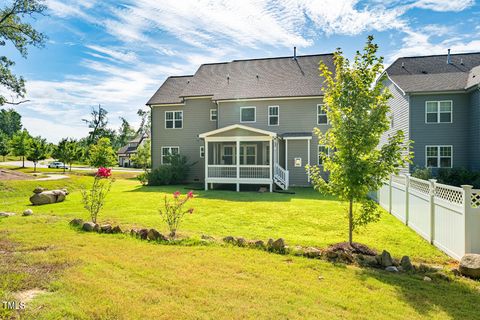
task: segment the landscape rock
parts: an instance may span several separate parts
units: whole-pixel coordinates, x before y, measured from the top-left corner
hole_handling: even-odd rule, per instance
[[[353,254],[351,252],[347,252],[342,251],[338,252],[337,251],[338,257],[339,258],[336,258],[342,262],[349,264],[349,263],[353,263],[355,259],[354,258]]]
[[[357,262],[362,266],[371,267],[375,268],[379,266],[378,262],[375,256],[363,255],[362,256],[361,260],[360,257],[357,256]]]
[[[393,266],[389,266],[385,268],[386,271],[391,272],[398,272],[400,271],[396,268],[398,267]]]
[[[64,191],[60,190],[53,190],[49,191],[44,191],[40,193],[34,193],[30,198],[30,202],[34,205],[39,205],[50,204],[64,201],[66,197],[66,193]]]
[[[202,234],[201,239],[206,240],[213,241],[216,239],[213,237],[208,235]]]
[[[274,241],[274,240],[270,238],[267,242],[267,246],[269,249],[272,245]]]
[[[16,214],[12,212],[0,212],[0,217],[8,217],[13,216]]]
[[[153,241],[164,240],[164,236],[158,231],[155,229],[149,229],[147,233],[147,239]]]
[[[37,187],[32,191],[36,194],[41,193],[47,190],[47,189],[41,187]]]
[[[29,216],[33,214],[33,210],[29,209],[27,209],[23,211],[22,216]]]
[[[130,231],[130,235],[136,237],[138,236],[138,229],[131,229]]]
[[[338,258],[338,253],[334,251],[327,251],[326,255],[329,260],[330,258],[330,260]]]
[[[427,282],[431,282],[432,280],[430,277],[426,276],[424,276],[423,280]]]
[[[237,237],[236,239],[236,243],[237,245],[242,247],[245,246],[246,246],[247,242],[243,237]]]
[[[465,276],[475,279],[480,279],[480,254],[467,254],[462,257],[462,258],[460,262],[459,269],[460,273]]]
[[[401,258],[400,265],[402,268],[402,270],[408,272],[413,270],[414,268],[411,262],[409,257],[408,256],[404,256]]]
[[[271,249],[278,252],[284,252],[285,250],[285,243],[283,239],[284,238],[280,238],[271,243]]]
[[[320,258],[322,253],[321,250],[318,249],[314,247],[308,247],[303,250],[303,256],[310,258]]]
[[[82,230],[89,232],[94,231],[98,228],[98,225],[92,222],[84,222],[82,226]]]
[[[387,268],[385,267],[393,266],[393,261],[391,256],[389,252],[385,250],[384,250],[381,255],[377,256],[378,258],[377,260],[381,266]]]
[[[100,232],[103,233],[112,233],[112,226],[109,224],[104,224],[106,225],[101,225],[100,228]]]
[[[122,233],[122,228],[121,230],[120,226],[116,225],[118,226],[113,227],[112,229],[112,233]]]
[[[140,239],[145,240],[147,239],[148,231],[150,230],[146,229],[142,229],[140,230],[139,230],[137,234]]]
[[[235,242],[235,238],[232,236],[227,236],[223,238],[223,241],[227,243],[233,243]]]
[[[84,221],[82,219],[76,218],[72,220],[71,220],[69,224],[75,227],[79,227],[83,225]]]

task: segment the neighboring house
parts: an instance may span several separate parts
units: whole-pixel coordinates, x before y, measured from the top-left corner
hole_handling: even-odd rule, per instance
[[[387,76],[385,83],[394,96],[389,102],[391,109],[392,122],[391,129],[384,135],[383,140],[395,130],[403,130],[407,140],[413,140],[412,150],[414,155],[413,164],[404,169],[404,173],[417,168],[442,168],[461,167],[473,170],[480,170],[480,53],[452,54],[438,55],[398,58],[385,72]]]
[[[323,78],[319,76],[319,62],[323,61],[333,70],[333,54],[314,55],[243,60],[201,65],[194,75],[169,77],[147,103],[152,109],[152,167],[156,168],[166,161],[165,155],[178,153],[186,156],[189,162],[194,163],[188,180],[205,183],[205,189],[214,184],[236,184],[237,190],[244,184],[268,185],[271,191],[274,186],[286,189],[290,186],[309,186],[309,178],[304,166],[319,164],[319,150],[323,150],[312,131],[315,126],[326,132],[328,121],[323,110],[322,88]]]
[[[132,140],[127,143],[128,144],[124,146],[117,151],[118,160],[119,166],[124,167],[132,167],[136,165],[132,161],[131,157],[136,154],[138,148],[149,138],[147,134],[142,134],[144,135],[139,135]]]

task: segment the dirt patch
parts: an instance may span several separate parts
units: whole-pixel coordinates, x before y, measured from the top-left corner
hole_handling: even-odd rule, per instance
[[[0,180],[8,181],[9,180],[32,180],[32,176],[24,173],[6,169],[0,169]]]
[[[12,295],[16,301],[23,302],[21,303],[27,304],[37,296],[37,295],[47,293],[47,291],[42,289],[36,288],[32,289],[30,289],[13,293]]]
[[[376,256],[377,252],[374,250],[363,244],[354,242],[350,246],[350,242],[342,242],[340,243],[334,244],[328,247],[326,251],[337,252],[343,252],[353,254],[361,254],[371,256]]]

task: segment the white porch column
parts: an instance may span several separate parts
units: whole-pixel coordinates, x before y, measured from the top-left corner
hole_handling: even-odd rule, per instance
[[[204,140],[204,146],[205,158],[204,156],[205,164],[205,175],[204,179],[205,183],[205,190],[208,190],[208,185],[207,181],[208,173],[208,140],[206,137]]]
[[[285,139],[285,170],[288,170],[288,139]]]
[[[270,138],[269,143],[269,178],[271,182],[272,180],[272,174],[274,151],[272,147],[272,138]],[[270,183],[270,192],[272,192],[272,183]]]
[[[306,140],[307,142],[307,163],[310,167],[310,141],[312,140],[308,139]],[[308,168],[308,173],[307,171],[308,176],[307,180],[310,184],[310,168]]]
[[[237,140],[236,143],[236,169],[237,179],[240,179],[240,140]],[[240,191],[240,185],[237,181],[236,186],[236,190],[237,192]]]

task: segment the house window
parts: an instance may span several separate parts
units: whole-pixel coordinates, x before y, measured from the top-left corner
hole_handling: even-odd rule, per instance
[[[318,148],[318,164],[319,166],[323,166],[323,159],[322,155],[330,156],[329,155],[329,149],[324,145],[319,145]]]
[[[452,146],[426,146],[426,167],[437,168],[451,168],[453,161],[453,150]]]
[[[224,145],[223,147],[222,156],[223,164],[226,165],[231,165],[235,164],[235,146],[231,145]]]
[[[279,124],[279,106],[269,106],[268,109],[268,122],[269,126],[278,126]]]
[[[426,123],[452,123],[452,118],[453,102],[451,101],[426,101],[426,112],[425,119]]]
[[[318,104],[317,107],[317,124],[328,124],[327,114],[326,113],[324,104]]]
[[[183,128],[183,111],[166,111],[165,114],[165,128],[168,129],[179,129]]]
[[[167,164],[169,163],[168,156],[172,155],[179,154],[179,147],[173,147],[167,146],[169,147],[162,147],[161,159],[161,163],[163,164]]]
[[[204,146],[200,146],[200,153],[199,151],[200,155],[200,158],[204,158],[205,156],[205,150]]]
[[[256,107],[241,107],[240,110],[240,122],[255,122],[256,120]]]
[[[255,165],[256,163],[257,146],[255,145],[242,145],[240,149],[240,165]]]
[[[217,109],[210,109],[210,121],[216,121],[217,119]]]

